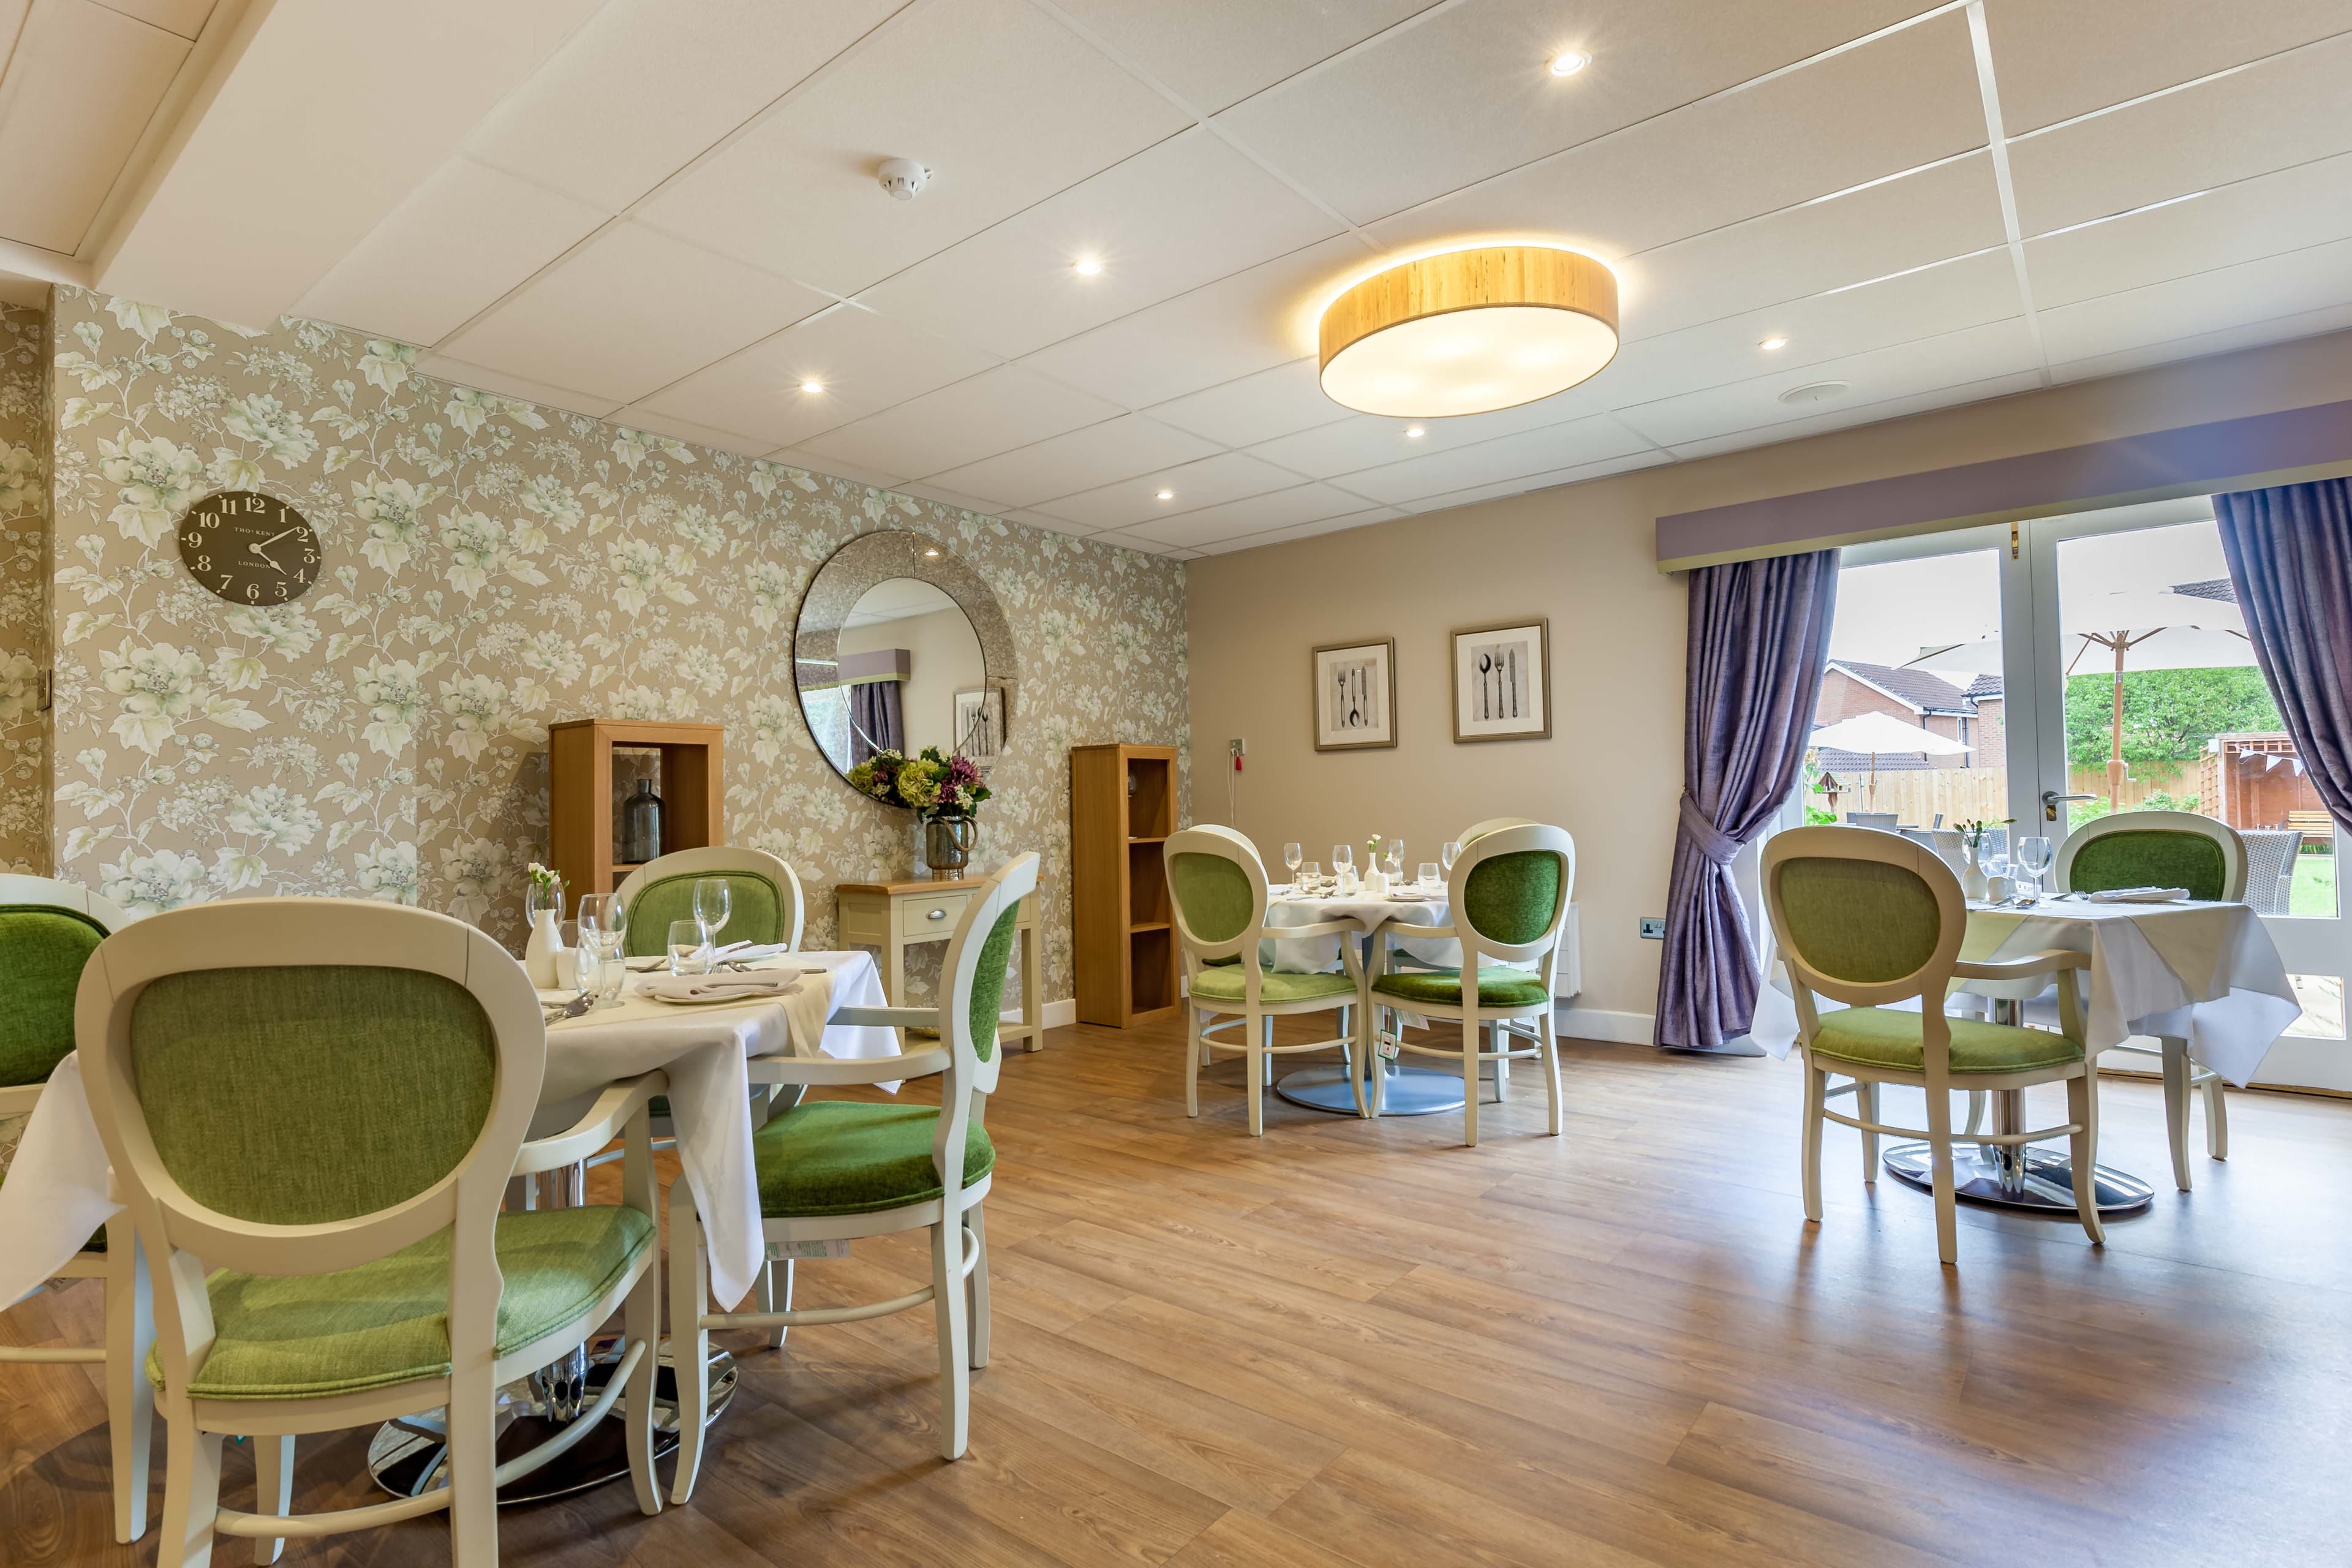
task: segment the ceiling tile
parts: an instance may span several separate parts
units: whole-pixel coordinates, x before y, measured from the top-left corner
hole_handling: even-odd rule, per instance
[[[215,0],[105,0],[110,8],[192,40],[198,37],[215,5]]]
[[[1199,554],[1220,554],[1276,544],[1351,530],[1396,519],[1401,514],[1398,510],[1382,508],[1318,521],[1196,547]]]
[[[1990,158],[1979,155],[1829,200],[1810,204],[1643,254],[1619,265],[1623,331],[1628,340],[1650,337],[1954,258],[2006,241]]]
[[[1340,477],[1335,483],[1341,489],[1382,503],[1401,504],[1475,485],[1495,483],[1537,473],[1612,458],[1650,449],[1650,442],[1608,416],[1599,416],[1532,430],[1442,453],[1383,466]]]
[[[1416,420],[1362,415],[1250,447],[1251,454],[1304,475],[1323,479],[1487,441],[1502,436],[1563,423],[1606,408],[1589,384],[1552,396],[1490,414]],[[1416,428],[1423,433],[1416,437],[1406,433]]]
[[[1117,416],[1118,408],[1017,366],[1001,366],[815,437],[803,444],[808,450],[868,468],[922,479]]]
[[[1310,356],[1150,407],[1152,417],[1226,446],[1240,447],[1350,417],[1349,411],[1328,397],[1321,389],[1316,358]]]
[[[2352,239],[2345,239],[2120,292],[2041,312],[2044,337],[2053,362],[2082,360],[2118,351],[2352,302]]]
[[[440,353],[421,355],[417,368],[427,375],[463,386],[523,399],[547,408],[603,418],[623,406],[623,401],[574,388],[567,388],[508,374],[500,370],[467,363]]]
[[[620,0],[605,5],[525,83],[475,128],[465,145],[475,156],[618,213],[793,88],[835,54],[903,6],[907,0],[699,0],[683,6],[658,0]]]
[[[1341,5],[1324,0],[1186,0],[1180,5],[1162,0],[1060,0],[1061,9],[1201,112],[1212,113],[1330,57],[1430,5],[1435,0],[1355,0]]]
[[[1517,478],[1513,479],[1419,499],[1403,509],[1412,514],[1422,515],[1513,495],[1523,494],[1672,462],[1675,455],[1649,447],[1623,456]]]
[[[1002,514],[1005,521],[1021,522],[1033,527],[1076,537],[1088,536],[1099,531],[1088,525],[1080,524],[1028,510],[1014,510]]]
[[[2270,343],[2352,330],[2352,302],[2140,345],[2087,358],[2053,363],[2053,382],[2064,383],[2116,375],[2174,361],[2223,353]]]
[[[685,377],[646,401],[671,414],[783,445],[797,445],[821,433],[976,374],[997,363],[977,350],[941,340],[854,306],[837,305]],[[800,390],[812,378],[824,389],[814,394]]]
[[[1024,363],[1133,409],[1160,403],[1279,365],[1314,350],[1313,308],[1337,278],[1361,263],[1367,253],[1360,241],[1343,236],[1258,266],[1029,355]]]
[[[883,469],[862,467],[828,456],[800,448],[781,448],[765,455],[767,460],[787,467],[804,469],[818,475],[841,479],[882,489],[895,489],[905,482],[906,476]]]
[[[860,303],[1011,359],[1336,234],[1339,226],[1204,129],[1177,135],[911,268],[861,295]],[[1082,256],[1099,263],[1100,273],[1081,277],[1072,264]]]
[[[2022,319],[2012,319],[1811,365],[1792,367],[1755,378],[1617,410],[1616,416],[1661,445],[1676,447],[1714,436],[1801,419],[1824,410],[1820,404],[1786,405],[1779,401],[1780,394],[1802,384],[1829,380],[1848,381],[1853,389],[1836,401],[1842,405],[1858,406],[2039,368],[2031,335]]]
[[[751,457],[761,457],[770,449],[765,444],[749,440],[739,435],[681,420],[640,405],[619,408],[607,416],[612,422],[719,450],[735,452]]]
[[[1214,444],[1140,416],[1129,414],[933,476],[940,483],[994,498],[1002,507],[1026,507],[1214,454]]]
[[[642,213],[663,228],[833,292],[851,295],[1180,131],[1190,121],[1179,110],[1023,0],[946,0],[894,19],[862,47],[649,201]],[[910,202],[893,201],[877,186],[875,170],[890,157],[914,158],[934,171],[929,185]]]
[[[644,398],[663,386],[832,302],[808,289],[626,221],[613,225],[446,344],[457,357],[629,401]]]
[[[2009,149],[2021,231],[2033,236],[2352,149],[2352,33],[2228,77],[2012,142]]]
[[[895,487],[903,493],[960,510],[985,515],[997,515],[1005,510],[1001,503],[922,482],[904,482]]]
[[[1917,9],[1906,0],[1811,0],[1805,5],[1727,8],[1715,0],[1592,0],[1566,15],[1556,0],[1490,0],[1431,12],[1339,60],[1253,98],[1219,116],[1219,125],[1360,224],[1669,110],[1873,31]],[[1592,65],[1570,79],[1549,75],[1547,61],[1569,47],[1591,53]]]
[[[595,207],[465,158],[454,156],[303,295],[295,312],[423,345],[437,342],[596,229],[607,216]],[[462,247],[448,243],[452,233],[467,237]]]
[[[1612,259],[1985,145],[1986,134],[1979,89],[1965,17],[1955,11],[1740,92],[1691,105],[1419,206],[1371,226],[1376,238],[1401,248],[1481,235],[1542,235]]]
[[[1132,525],[1125,531],[1172,544],[1196,549],[1216,542],[1344,515],[1363,515],[1368,510],[1362,499],[1323,484],[1310,483],[1208,507],[1177,516],[1155,519]],[[1369,509],[1373,515],[1400,515],[1390,509]]]
[[[1034,510],[1075,522],[1106,529],[1135,527],[1150,521],[1297,485],[1297,476],[1243,454],[1228,452],[1062,498]],[[1168,500],[1159,500],[1161,490],[1172,492]]]
[[[2012,136],[2352,28],[2352,4],[2345,0],[2272,0],[2218,7],[2210,0],[1986,0],[1985,12],[2006,130]]]
[[[2026,242],[2025,251],[2037,306],[2046,309],[2352,236],[2352,154],[2346,154],[2234,184],[2189,200]]]
[[[87,0],[35,0],[0,82],[0,212],[6,238],[71,255],[79,245],[190,47],[188,39]]]
[[[1089,536],[1089,542],[1123,548],[1154,555],[1171,555],[1177,553],[1178,547],[1160,543],[1130,533],[1117,531],[1107,531]]]
[[[1680,459],[1688,460],[1794,440],[1827,432],[1900,418],[1925,412],[2031,392],[2042,385],[2039,371],[2024,371],[1971,383],[1950,385],[1869,405],[1840,408],[1827,413],[1787,420],[1678,445],[1675,453]]]

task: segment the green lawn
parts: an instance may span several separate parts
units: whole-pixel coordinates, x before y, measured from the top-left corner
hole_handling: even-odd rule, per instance
[[[2294,874],[2291,887],[2290,913],[2295,916],[2329,918],[2336,915],[2336,861],[2334,855],[2297,855]]]

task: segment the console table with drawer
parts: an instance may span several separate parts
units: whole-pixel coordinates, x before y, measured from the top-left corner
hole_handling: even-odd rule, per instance
[[[904,994],[904,955],[908,946],[949,941],[983,879],[837,884],[835,889],[838,942],[843,946],[872,946],[881,951],[881,976],[890,1003],[898,1005]],[[1028,1052],[1044,1048],[1041,960],[1033,895],[1020,901],[1016,928],[1020,942],[1021,1022],[1000,1025],[999,1040],[1009,1046],[1018,1040]]]

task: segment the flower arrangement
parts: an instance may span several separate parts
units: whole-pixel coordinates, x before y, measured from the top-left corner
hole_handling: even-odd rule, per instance
[[[937,746],[928,747],[911,760],[895,750],[883,750],[851,769],[847,778],[854,787],[884,803],[913,809],[920,819],[970,819],[992,795],[972,762],[963,755],[944,755]]]
[[[530,862],[527,868],[527,877],[531,887],[543,894],[561,885],[561,874],[539,862]]]
[[[1973,819],[1959,822],[1956,825],[1972,855],[1980,848],[1985,833],[1991,827],[2011,826],[2016,819],[2002,819],[1997,822]]]
[[[1375,831],[1364,843],[1364,866],[1368,873],[1380,863],[1382,839],[1381,835]]]

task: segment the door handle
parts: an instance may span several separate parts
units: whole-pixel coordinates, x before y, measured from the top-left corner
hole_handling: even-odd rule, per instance
[[[2044,790],[2041,795],[2046,822],[2055,822],[2058,818],[2059,803],[2098,799],[2098,795],[2092,794],[2066,794],[2053,790]]]

